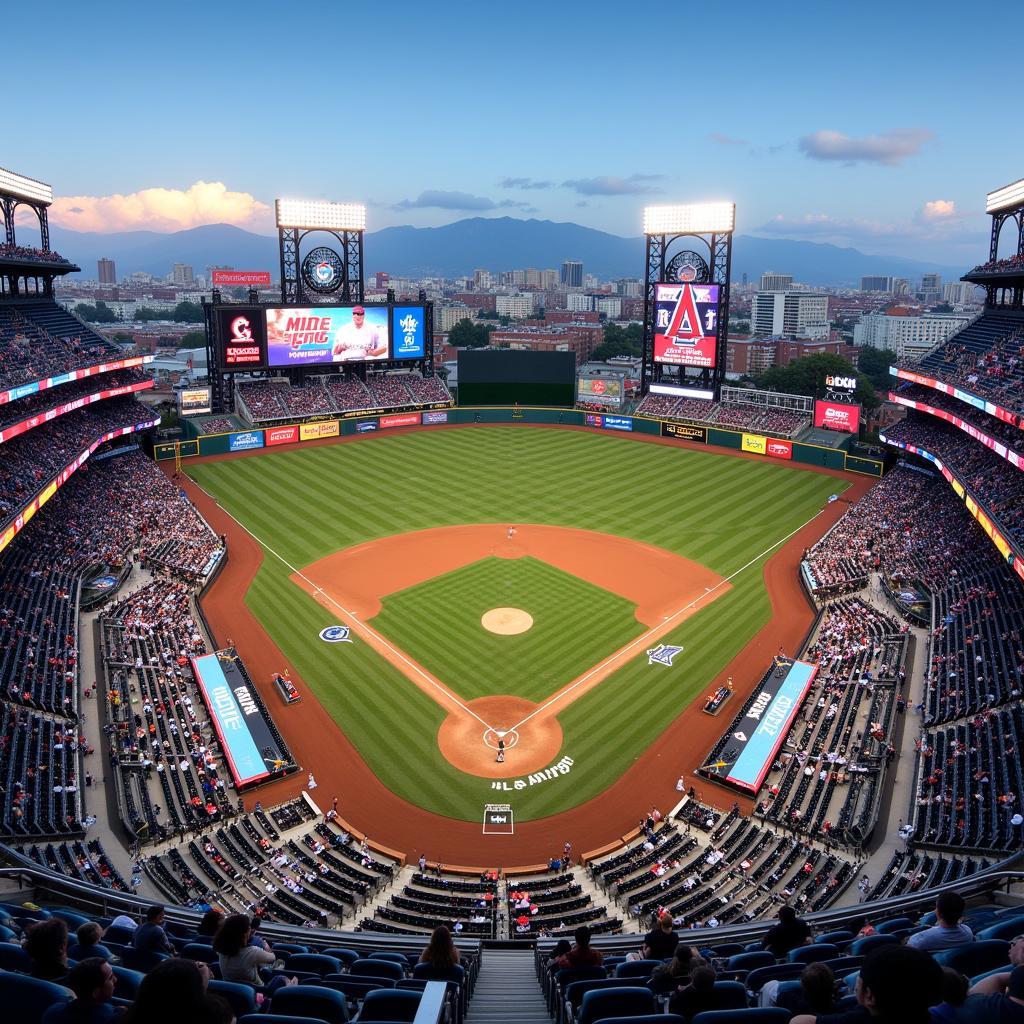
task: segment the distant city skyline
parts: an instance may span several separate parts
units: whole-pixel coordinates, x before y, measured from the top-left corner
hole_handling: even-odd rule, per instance
[[[58,0],[41,17],[22,7],[9,15],[9,75],[21,100],[7,112],[0,164],[54,185],[53,224],[79,231],[174,230],[223,222],[270,235],[274,197],[293,196],[366,202],[370,231],[393,225],[438,226],[470,216],[514,216],[575,222],[623,236],[639,235],[644,204],[730,199],[737,203],[737,230],[766,237],[830,242],[871,252],[968,265],[983,255],[987,233],[984,193],[1024,175],[1024,161],[1004,111],[980,88],[991,42],[983,19],[965,17],[962,6],[941,0],[898,20],[891,5],[872,1],[841,10],[786,3],[768,9],[745,0],[720,11],[630,10],[599,0],[584,9],[525,1],[494,30],[477,6],[454,0],[425,18],[422,6],[395,0],[384,17],[368,8],[324,10],[328,33],[318,31],[316,10],[299,14],[265,1],[210,6],[188,0],[165,12],[113,0],[102,11]]]

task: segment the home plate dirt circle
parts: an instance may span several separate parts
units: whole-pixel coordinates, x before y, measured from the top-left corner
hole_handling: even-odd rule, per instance
[[[548,767],[557,759],[563,740],[562,729],[555,716],[542,714],[532,718],[513,733],[510,729],[536,711],[538,705],[525,699],[508,695],[480,697],[465,705],[473,715],[461,710],[448,715],[439,728],[438,745],[445,758],[458,769],[477,776],[496,779],[522,776]],[[497,737],[503,733],[506,745],[506,757],[503,763],[497,763]]]
[[[517,635],[528,631],[533,625],[533,617],[527,612],[521,609],[512,607],[498,607],[485,612],[481,619],[481,624],[486,630],[499,635]]]

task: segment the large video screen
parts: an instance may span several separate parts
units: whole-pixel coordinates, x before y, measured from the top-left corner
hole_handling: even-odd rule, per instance
[[[350,306],[270,308],[265,310],[267,363],[272,369],[335,363],[386,360],[390,357],[390,326],[387,305],[354,305]]]
[[[714,368],[716,364],[719,294],[719,285],[684,283],[658,283],[655,289],[654,358],[656,362],[674,365],[702,368]]]
[[[422,304],[353,304],[318,307],[223,306],[216,309],[222,366],[227,372],[302,367],[325,367],[346,362],[401,360],[418,360],[426,357],[426,307]]]
[[[816,400],[814,410],[814,426],[828,429],[855,434],[859,432],[859,426],[860,406],[856,404],[840,403],[828,401]]]
[[[624,383],[623,378],[595,377],[578,377],[577,382],[577,401],[618,407],[622,405],[624,392]]]

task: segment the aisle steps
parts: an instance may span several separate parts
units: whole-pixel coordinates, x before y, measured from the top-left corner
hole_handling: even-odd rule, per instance
[[[534,954],[531,950],[487,950],[484,956],[466,1019],[466,1024],[551,1024],[551,1019],[546,1006],[534,966]]]

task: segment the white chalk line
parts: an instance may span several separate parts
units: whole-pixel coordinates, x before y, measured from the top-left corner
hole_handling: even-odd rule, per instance
[[[492,726],[461,701],[456,695],[427,673],[354,613],[344,607],[295,567],[279,553],[244,525],[218,501],[193,480],[193,484],[206,495],[230,518],[262,547],[276,558],[309,586],[314,598],[318,593],[327,602],[337,608],[418,676],[447,697],[453,703],[475,719],[489,731],[496,731]]]
[[[733,572],[671,615],[664,618],[659,625],[651,628],[589,670],[567,687],[550,698],[538,707],[521,721],[510,727],[510,731],[517,730],[528,721],[561,700],[595,675],[622,658],[630,654],[633,649],[649,641],[656,632],[668,632],[665,626],[695,607],[697,603],[737,577],[741,573],[758,562],[776,548],[785,543],[817,518],[822,510],[818,511],[805,522]]]

